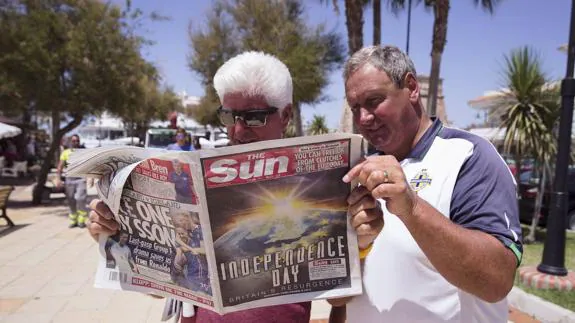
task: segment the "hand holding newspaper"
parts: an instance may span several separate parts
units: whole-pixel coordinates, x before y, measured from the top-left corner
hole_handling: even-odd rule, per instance
[[[346,200],[353,186],[342,181],[344,174],[362,158],[362,137],[350,134],[330,134],[260,142],[237,146],[186,152],[124,147],[88,149],[72,154],[67,174],[74,176],[95,177],[99,179],[97,186],[99,196],[111,209],[121,229],[115,236],[100,236],[101,259],[95,279],[95,287],[130,290],[160,295],[206,308],[221,314],[258,307],[356,295],[362,292],[356,233],[348,222]]]

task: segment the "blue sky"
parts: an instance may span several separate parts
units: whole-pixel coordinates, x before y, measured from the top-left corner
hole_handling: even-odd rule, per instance
[[[519,46],[530,45],[539,52],[543,60],[544,69],[551,78],[559,79],[565,76],[566,54],[556,50],[562,44],[567,43],[571,0],[504,0],[493,16],[475,7],[472,0],[452,0],[451,5],[447,41],[441,68],[441,76],[444,80],[444,92],[448,117],[457,127],[464,127],[477,120],[477,112],[467,105],[467,101],[482,95],[485,91],[497,89],[502,85],[501,71],[504,54]],[[205,22],[205,14],[212,4],[211,0],[173,0],[167,1],[145,0],[133,0],[133,5],[147,12],[154,10],[171,18],[169,21],[151,22],[145,26],[146,34],[156,44],[145,49],[145,56],[158,65],[165,81],[177,91],[186,91],[189,95],[202,96],[203,90],[196,75],[189,70],[186,63],[189,47],[187,29],[190,22],[199,27]],[[421,6],[413,8],[412,19],[410,53],[419,74],[428,74],[430,69],[430,57],[433,15]],[[331,84],[323,91],[331,100],[314,106],[303,106],[304,122],[311,119],[314,114],[325,115],[329,126],[334,129],[338,126],[343,104],[344,93],[341,70],[331,74]],[[342,34],[347,44],[344,13],[337,16],[330,6],[320,4],[318,0],[308,0],[306,16],[310,24],[324,24]],[[405,49],[406,25],[406,13],[392,15],[383,4],[382,17],[382,43],[395,45]],[[372,44],[372,10],[365,11],[364,45]]]

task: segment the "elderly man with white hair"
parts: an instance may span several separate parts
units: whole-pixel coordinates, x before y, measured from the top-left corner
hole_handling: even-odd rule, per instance
[[[260,52],[245,52],[229,60],[219,68],[214,78],[214,86],[221,104],[217,111],[222,124],[226,126],[231,145],[235,145],[281,138],[292,116],[293,89],[292,78],[287,66],[274,56]],[[311,302],[280,305],[247,310],[221,315],[202,308],[195,308],[193,317],[183,317],[182,322],[205,322],[261,323],[266,322],[289,323],[308,323],[310,318]],[[369,212],[370,216],[363,211],[368,208],[375,208],[375,205],[367,207],[360,202],[350,206],[353,226],[358,228],[358,242],[360,247],[369,246],[383,227],[383,220],[381,213]],[[114,234],[118,228],[108,207],[102,201],[94,200],[91,204],[91,208],[89,232],[96,238],[100,233]],[[189,305],[185,304],[184,312],[189,312]]]

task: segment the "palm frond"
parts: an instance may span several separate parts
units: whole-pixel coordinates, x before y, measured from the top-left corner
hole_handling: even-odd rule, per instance
[[[493,114],[501,118],[501,128],[505,128],[504,147],[505,152],[517,154],[521,156],[530,155],[541,162],[549,161],[556,153],[556,142],[553,132],[553,127],[558,117],[559,105],[559,94],[555,85],[549,81],[546,75],[542,70],[539,56],[529,46],[513,50],[505,59],[504,73],[506,89],[502,90],[493,102]]]
[[[387,0],[387,5],[389,9],[393,14],[397,16],[402,11],[406,8],[407,1],[405,0]]]
[[[491,14],[493,14],[495,9],[503,0],[474,0],[474,2],[476,6],[479,5],[483,9]]]

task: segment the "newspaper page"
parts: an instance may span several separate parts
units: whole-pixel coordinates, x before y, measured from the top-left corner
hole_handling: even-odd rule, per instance
[[[214,305],[209,274],[208,263],[202,238],[199,214],[201,210],[193,185],[192,165],[190,161],[191,153],[173,152],[149,158],[126,167],[119,171],[113,179],[109,189],[118,192],[119,198],[108,202],[121,229],[114,237],[100,237],[100,248],[105,257],[98,268],[95,287],[123,289],[159,295],[197,304],[212,309]],[[114,208],[117,204],[117,213]]]
[[[201,214],[201,222],[210,225],[204,229],[217,273],[217,279],[213,279],[213,288],[219,291],[218,296],[222,309],[217,310],[224,313],[257,307],[360,294],[362,290],[356,233],[348,222],[346,201],[352,186],[342,181],[343,176],[361,158],[362,146],[362,137],[344,134],[331,135],[303,137],[224,148],[217,151],[200,152],[204,187],[198,188],[206,212]]]
[[[362,137],[349,134],[330,134],[318,136],[301,137],[190,152],[147,151],[140,148],[124,151],[116,149],[80,153],[71,163],[71,174],[99,177],[98,194],[111,209],[121,229],[115,236],[100,236],[100,261],[95,280],[95,287],[128,290],[158,295],[203,307],[222,314],[257,307],[355,295],[362,293],[356,233],[348,223],[346,200],[353,185],[342,182],[342,177],[362,157]]]

